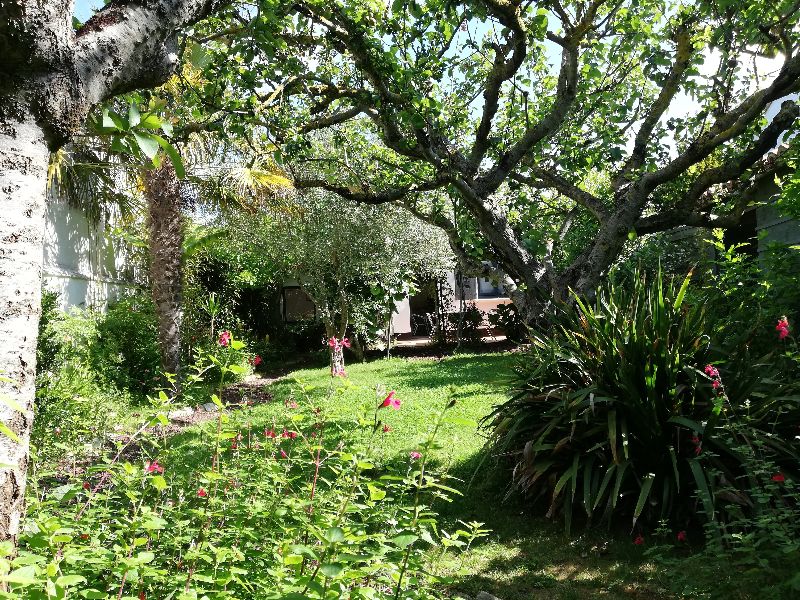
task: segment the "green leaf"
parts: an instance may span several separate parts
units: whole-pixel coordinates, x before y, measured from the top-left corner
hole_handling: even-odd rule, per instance
[[[333,563],[327,563],[329,564],[324,564],[320,567],[320,571],[328,578],[334,578],[339,576],[344,570],[342,565]]]
[[[405,548],[409,546],[419,539],[417,535],[411,534],[404,534],[395,537],[390,541],[400,548]]]
[[[244,348],[245,347],[245,343],[239,340],[233,339],[232,339],[230,343],[231,348],[235,350],[240,350]]]
[[[370,499],[373,501],[378,501],[384,499],[386,496],[386,491],[383,490],[370,483],[367,485],[370,495]]]
[[[16,411],[22,413],[26,412],[25,411],[24,407],[12,398],[5,394],[0,394],[0,404],[3,404]]]
[[[0,422],[0,434],[2,434],[9,438],[13,441],[19,443],[20,440],[17,434],[15,433],[4,424]]]
[[[129,127],[134,127],[141,122],[141,116],[137,106],[135,102],[132,102],[129,107],[128,116]]]
[[[65,575],[60,577],[56,581],[56,585],[63,587],[68,587],[76,585],[87,581],[86,578],[80,575]]]
[[[644,481],[643,481],[639,496],[635,507],[633,519],[633,526],[634,526],[643,509],[648,498],[655,478],[655,474],[651,473],[646,476]]]
[[[27,566],[21,567],[13,571],[6,575],[0,576],[0,582],[4,582],[13,583],[21,585],[29,585],[36,584],[37,581],[36,576],[36,569],[32,564]]]
[[[710,522],[715,520],[715,514],[714,501],[710,491],[704,469],[697,459],[689,460],[690,467],[697,485],[698,493],[703,504],[706,515]]]
[[[324,535],[324,539],[330,543],[336,543],[344,541],[345,537],[345,533],[341,528],[337,527],[331,527],[326,531]]]
[[[150,478],[150,482],[153,487],[158,491],[162,491],[168,487],[166,481],[163,476],[159,475],[155,475]]]
[[[180,154],[175,147],[166,140],[158,136],[153,136],[170,159],[175,169],[176,175],[177,178],[183,180],[186,176],[185,168]],[[232,344],[232,345],[238,341],[234,340]]]
[[[148,159],[153,160],[157,155],[160,145],[156,137],[150,134],[134,131],[133,135],[141,151]]]

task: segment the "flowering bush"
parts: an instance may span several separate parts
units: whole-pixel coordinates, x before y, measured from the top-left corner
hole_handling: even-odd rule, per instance
[[[640,272],[633,287],[627,290],[610,285],[599,292],[593,306],[576,297],[573,305],[560,307],[549,335],[534,335],[531,352],[517,368],[514,397],[496,408],[488,420],[494,452],[515,456],[514,483],[519,490],[548,495],[550,516],[563,511],[568,528],[574,507],[580,507],[590,521],[599,515],[626,514],[636,528],[663,518],[683,528],[689,522],[717,523],[733,509],[724,499],[735,499],[740,513],[752,505],[746,455],[736,449],[745,442],[787,475],[798,476],[798,462],[793,433],[783,428],[800,426],[800,397],[792,395],[792,382],[779,383],[767,361],[754,361],[745,354],[717,362],[706,327],[703,306],[685,302],[689,277],[679,286],[663,282],[660,275],[648,284]]]
[[[75,469],[54,479],[46,476],[31,480],[27,522],[19,541],[19,555],[11,557],[11,546],[0,547],[0,579],[10,586],[0,592],[2,598],[214,598],[435,598],[433,566],[427,550],[439,545],[439,529],[429,501],[456,493],[439,479],[426,460],[450,404],[443,407],[431,434],[408,457],[380,465],[375,450],[391,430],[386,422],[401,404],[394,393],[377,395],[361,422],[360,437],[351,448],[339,439],[339,427],[326,421],[324,403],[301,389],[302,400],[283,422],[234,426],[225,412],[181,446],[143,435],[148,426],[164,421],[163,414],[155,414],[134,438],[120,444],[112,458],[83,470]],[[477,527],[457,535],[475,538],[483,533]],[[224,408],[215,394],[212,401]]]

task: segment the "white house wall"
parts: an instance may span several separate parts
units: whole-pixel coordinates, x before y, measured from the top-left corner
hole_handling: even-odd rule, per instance
[[[44,283],[47,290],[58,292],[61,310],[74,306],[104,309],[108,303],[137,288],[135,281],[142,281],[142,274],[136,266],[138,261],[125,243],[111,238],[108,234],[111,227],[103,221],[93,226],[81,210],[71,207],[63,200],[51,198],[48,202],[43,259]]]

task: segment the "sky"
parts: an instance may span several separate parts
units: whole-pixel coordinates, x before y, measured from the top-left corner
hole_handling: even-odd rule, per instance
[[[92,16],[93,10],[102,7],[105,3],[101,0],[76,0],[73,13],[81,22],[84,22]]]

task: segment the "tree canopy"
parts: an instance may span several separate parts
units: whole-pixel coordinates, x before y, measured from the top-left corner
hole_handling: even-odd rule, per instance
[[[760,178],[772,178],[784,163],[761,161],[796,126],[799,110],[792,97],[800,86],[798,3],[790,1],[737,4],[726,1],[666,2],[593,1],[532,3],[520,0],[306,1],[292,3],[292,14],[266,22],[259,13],[197,31],[194,53],[202,67],[201,84],[187,87],[187,97],[240,118],[230,132],[265,137],[280,146],[284,160],[313,161],[324,168],[320,178],[296,180],[297,187],[323,187],[349,199],[369,203],[398,202],[447,231],[461,257],[476,270],[483,269],[479,261],[493,258],[515,280],[519,299],[533,305],[542,292],[561,294],[570,286],[584,292],[597,284],[631,236],[668,230],[677,226],[722,227],[733,225],[754,201]],[[322,151],[313,144],[313,131],[332,129],[334,142]]]

